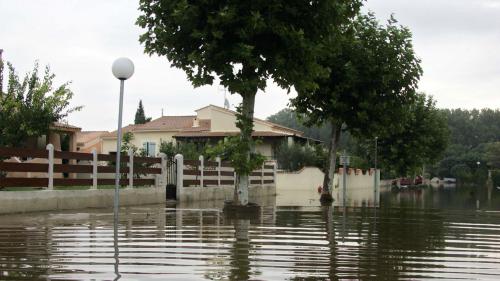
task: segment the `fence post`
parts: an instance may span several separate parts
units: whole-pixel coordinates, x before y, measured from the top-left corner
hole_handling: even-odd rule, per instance
[[[204,185],[204,159],[203,155],[200,155],[199,158],[200,164],[199,168],[200,166],[200,187],[203,187]]]
[[[221,159],[220,157],[216,157],[217,167],[218,177],[217,175],[218,181],[217,186],[220,187],[221,185]]]
[[[233,179],[234,187],[236,190],[237,182],[237,175],[235,170],[233,167]]]
[[[176,170],[176,199],[178,202],[180,198],[180,194],[183,187],[183,173],[184,169],[183,156],[182,154],[177,154],[176,156],[175,154]]]
[[[92,163],[93,168],[92,175],[92,188],[90,189],[97,189],[98,170],[98,160],[97,153],[96,149],[92,149],[93,160]]]
[[[129,179],[129,184],[128,188],[130,189],[133,188],[134,169],[134,152],[132,148],[129,148],[128,152],[129,160],[129,164],[128,162],[129,167],[129,171],[128,175]]]
[[[261,169],[261,186],[265,185],[264,184],[264,172],[265,164],[263,161]]]
[[[161,158],[161,174],[157,183],[157,187],[159,188],[161,187],[166,188],[166,177],[167,173],[166,169],[167,163],[166,154],[162,153],[159,153],[159,157]]]
[[[277,171],[277,162],[274,162],[273,165],[273,182],[276,187]]]
[[[48,184],[47,189],[49,190],[53,190],[54,169],[54,147],[53,145],[49,143],[46,147],[46,148],[48,151]]]

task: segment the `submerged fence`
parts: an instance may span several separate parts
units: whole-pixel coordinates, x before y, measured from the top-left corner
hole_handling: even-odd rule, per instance
[[[217,186],[234,186],[237,182],[237,176],[235,171],[231,164],[218,158],[214,161],[206,161],[203,156],[200,156],[198,160],[184,160],[179,154],[176,158],[177,170],[177,183],[178,187],[183,187],[196,186],[200,187]],[[276,162],[269,162],[263,164],[261,168],[252,172],[250,175],[250,185],[259,185],[274,184],[276,177]]]
[[[114,164],[116,160],[116,154],[108,154],[86,153],[59,151],[54,150],[50,143],[46,150],[0,147],[0,158],[5,160],[0,162],[0,189],[7,187],[41,187],[50,190],[57,186],[63,187],[76,186],[88,186],[92,189],[96,189],[100,185],[115,185],[115,178],[99,178],[99,174],[114,174],[116,168]],[[140,157],[134,156],[133,152],[129,151],[128,155],[122,154],[121,159],[121,174],[120,185],[132,187],[137,186],[165,186],[170,183],[175,184],[176,180],[175,164],[172,159],[168,159],[162,154],[158,157]],[[76,174],[87,174],[90,178],[76,178]],[[88,164],[76,164],[77,161]],[[66,173],[68,178],[61,175]]]

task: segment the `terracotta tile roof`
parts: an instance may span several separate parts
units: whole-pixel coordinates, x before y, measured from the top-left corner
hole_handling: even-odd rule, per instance
[[[135,130],[169,130],[173,131],[178,130],[192,128],[193,124],[193,120],[197,117],[195,116],[164,116],[159,118],[145,124],[141,125]],[[200,126],[202,125],[200,121]]]
[[[77,133],[76,136],[77,143],[86,143],[95,139],[103,135],[108,134],[110,133],[106,131],[83,131]]]
[[[54,122],[49,128],[53,130],[71,131],[81,131],[81,128],[79,127],[73,126],[66,123],[58,122]]]
[[[183,131],[173,136],[176,137],[219,137],[234,136],[239,135],[239,132],[209,132],[205,131],[199,132],[185,132]],[[283,133],[272,132],[266,131],[254,131],[253,133],[252,131],[252,136],[257,137],[282,137],[291,136],[291,135]]]
[[[199,126],[193,128],[193,122],[196,116],[164,116],[159,118],[145,124],[133,125],[132,124],[122,128],[123,133],[130,132],[160,131],[182,131],[193,132],[205,131],[210,130],[210,126],[211,124],[210,120],[202,119],[198,120]],[[116,130],[107,134],[103,135],[104,138],[116,138]]]
[[[122,134],[128,132],[132,132],[135,126],[141,126],[139,125],[130,124],[122,128]],[[116,138],[117,133],[116,129],[115,131],[109,132],[100,136],[103,138]]]
[[[301,131],[297,130],[280,125],[272,122],[261,119],[254,117],[254,122],[259,121],[267,124],[276,129],[288,132],[290,134],[295,135],[302,136],[305,134]],[[210,104],[210,105],[200,108],[195,111],[199,111],[208,107],[212,107],[217,109],[217,110],[229,113],[233,115],[235,115],[237,112],[218,106]]]

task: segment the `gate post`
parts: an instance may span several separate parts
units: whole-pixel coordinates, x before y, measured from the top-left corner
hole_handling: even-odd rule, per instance
[[[48,184],[47,189],[49,190],[53,190],[54,169],[54,147],[53,145],[49,143],[46,147],[46,148],[48,151]]]
[[[217,185],[219,188],[221,185],[221,159],[220,157],[216,157],[217,167],[217,176],[218,180]]]
[[[184,169],[183,156],[182,154],[178,154],[175,156],[176,170],[176,174],[177,172],[176,179],[176,200],[179,201],[182,188],[183,188],[183,173]]]
[[[200,187],[202,187],[203,189],[204,183],[204,159],[203,155],[201,155],[199,156],[200,166],[199,165],[200,173]]]
[[[277,162],[274,162],[273,165],[273,182],[276,187],[277,185],[276,186],[277,173]]]
[[[261,168],[261,186],[264,186],[264,174],[265,164],[263,161]]]
[[[92,188],[90,188],[94,190],[97,189],[98,170],[98,161],[97,152],[95,148],[92,151],[93,159],[92,164],[93,168],[92,177]]]
[[[166,154],[162,153],[159,153],[159,157],[161,158],[161,175],[157,175],[156,179],[156,187],[159,188],[161,187],[166,188],[166,169],[167,163],[166,158]]]
[[[129,171],[128,175],[129,179],[129,184],[128,188],[130,189],[133,188],[133,179],[134,157],[134,152],[132,148],[129,148],[128,152],[129,160],[129,164],[128,162],[129,167]]]

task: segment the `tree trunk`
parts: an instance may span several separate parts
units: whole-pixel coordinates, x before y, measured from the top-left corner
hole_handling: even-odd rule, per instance
[[[343,124],[331,121],[332,128],[331,141],[329,148],[329,160],[327,164],[325,176],[324,175],[323,187],[321,197],[321,201],[332,201],[333,199],[332,195],[333,185],[334,176],[336,167],[336,156],[338,148],[338,144],[340,139],[341,133],[341,128]]]
[[[240,128],[241,131],[240,136],[241,140],[247,143],[251,142],[253,127],[253,118],[254,114],[255,98],[256,92],[254,92],[243,96],[241,112],[243,119],[248,122],[244,122],[244,128]],[[235,198],[234,202],[238,205],[245,206],[248,204],[249,196],[248,191],[250,182],[249,175],[241,173],[237,175],[238,179],[235,192]],[[245,161],[247,162],[250,160],[250,156],[251,152],[254,148],[250,146],[245,153],[246,157]]]

